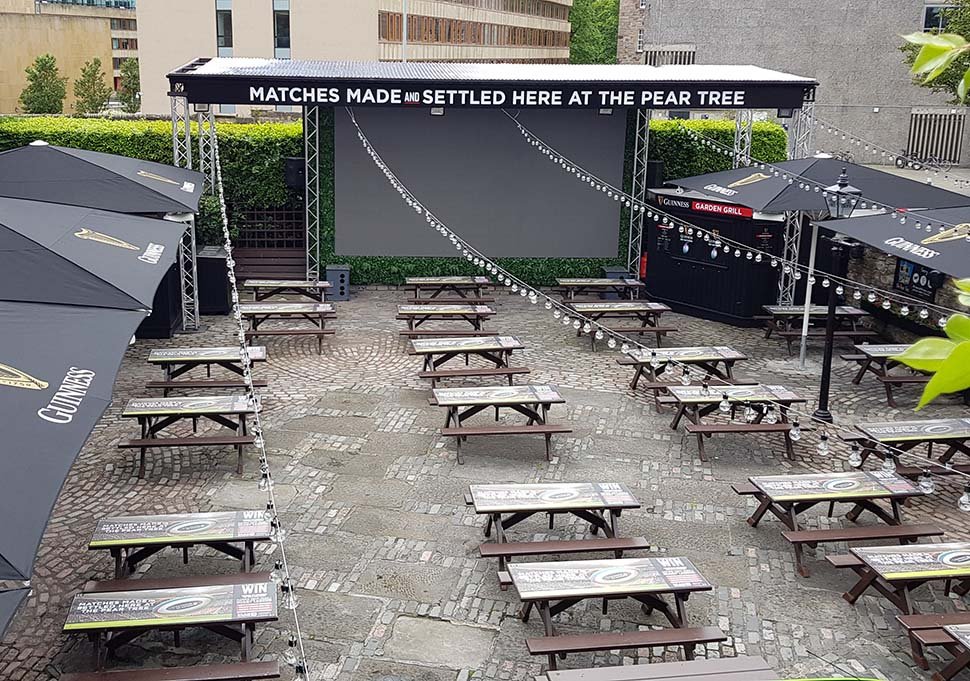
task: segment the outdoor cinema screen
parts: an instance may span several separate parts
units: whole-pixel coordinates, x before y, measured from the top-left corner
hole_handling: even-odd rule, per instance
[[[445,109],[443,116],[431,116],[429,109],[366,108],[354,110],[359,125],[389,166],[414,195],[452,229],[489,257],[617,257],[620,204],[587,186],[531,145],[501,110]],[[455,256],[455,248],[427,225],[426,218],[407,206],[364,150],[346,110],[335,108],[335,242],[337,255]],[[520,113],[522,123],[564,155],[615,186],[622,184],[626,120],[626,110],[616,108],[611,115],[600,115],[597,110],[527,110]]]

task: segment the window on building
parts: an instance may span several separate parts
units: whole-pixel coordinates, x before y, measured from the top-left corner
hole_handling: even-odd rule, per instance
[[[276,49],[289,49],[291,46],[290,31],[290,14],[289,10],[274,10],[274,45]]]
[[[644,51],[644,31],[641,27],[638,32],[637,43],[636,48],[636,52],[641,53]]]
[[[116,30],[133,31],[137,30],[137,22],[133,19],[110,19],[110,26],[111,30]]]
[[[219,56],[231,56],[231,50],[233,46],[233,38],[232,15],[231,0],[216,0],[216,21],[217,47],[219,50]]]
[[[117,50],[137,50],[137,39],[133,38],[112,38],[112,49]]]
[[[947,21],[947,10],[952,9],[955,5],[927,5],[924,9],[924,16],[923,27],[924,31],[941,31],[946,27]]]

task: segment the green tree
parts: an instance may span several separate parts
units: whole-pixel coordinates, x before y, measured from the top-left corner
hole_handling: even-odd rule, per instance
[[[916,34],[904,37],[907,42],[900,48],[904,54],[904,62],[913,69],[915,84],[928,88],[935,92],[950,95],[951,103],[958,104],[963,100],[956,93],[964,74],[970,66],[970,55],[965,53],[956,57],[952,63],[952,68],[947,68],[932,78],[926,78],[927,71],[917,71],[914,67],[921,52],[922,44],[916,40],[911,40],[914,36],[935,35],[933,32],[928,34]],[[966,40],[970,40],[970,0],[958,0],[952,8],[943,11],[943,17],[946,23],[946,34],[959,36]]]
[[[66,95],[66,77],[60,77],[55,57],[49,53],[37,57],[33,63],[25,69],[27,84],[20,95],[19,100],[25,112],[33,114],[40,114],[63,113],[63,101]]]
[[[572,27],[570,53],[570,62],[577,64],[616,63],[619,0],[576,0],[570,13],[570,20]]]
[[[122,103],[124,111],[128,113],[135,113],[139,111],[140,105],[140,81],[139,64],[137,59],[129,58],[122,62],[120,69],[120,83],[119,98]]]
[[[102,111],[107,103],[112,91],[106,83],[106,75],[102,68],[101,60],[96,57],[82,66],[79,78],[74,81],[75,109],[76,113],[83,114],[98,113]]]

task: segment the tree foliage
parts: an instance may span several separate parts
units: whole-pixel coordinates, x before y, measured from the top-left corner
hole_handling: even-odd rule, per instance
[[[106,75],[103,70],[100,58],[96,57],[82,65],[79,78],[74,81],[75,112],[79,114],[89,114],[102,112],[107,103],[112,91],[105,81]]]
[[[575,0],[570,13],[570,21],[572,26],[570,56],[570,62],[576,64],[609,64],[616,63],[617,36],[618,28],[619,0]]]
[[[49,53],[37,57],[31,65],[26,68],[27,85],[20,94],[20,102],[25,112],[33,114],[40,114],[63,113],[63,101],[66,95],[66,77],[60,77],[55,57]]]
[[[922,51],[922,43],[910,39],[914,36],[905,36],[907,42],[900,48],[904,54],[904,62],[911,67],[914,75],[914,83],[938,93],[949,95],[951,103],[959,104],[963,99],[956,95],[959,85],[970,65],[970,54],[964,53],[953,59],[952,68],[947,68],[932,78],[926,78],[926,71],[917,71],[914,66]],[[943,17],[946,23],[946,33],[959,36],[970,41],[970,0],[957,0],[954,7],[943,11]],[[917,36],[924,34],[913,34]]]
[[[139,111],[140,107],[140,93],[141,89],[140,80],[139,63],[137,59],[129,58],[122,62],[120,69],[120,83],[119,98],[123,106],[123,110],[128,113],[135,113]]]

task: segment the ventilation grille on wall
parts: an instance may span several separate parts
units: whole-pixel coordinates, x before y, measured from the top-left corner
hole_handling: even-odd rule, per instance
[[[653,45],[645,47],[644,51],[645,57],[645,64],[649,66],[684,65],[691,65],[695,63],[695,47],[692,45],[666,45],[662,46]]]
[[[906,151],[907,155],[921,159],[934,157],[941,160],[956,163],[960,161],[966,118],[966,110],[949,108],[941,109],[930,109],[922,108],[912,110]]]

